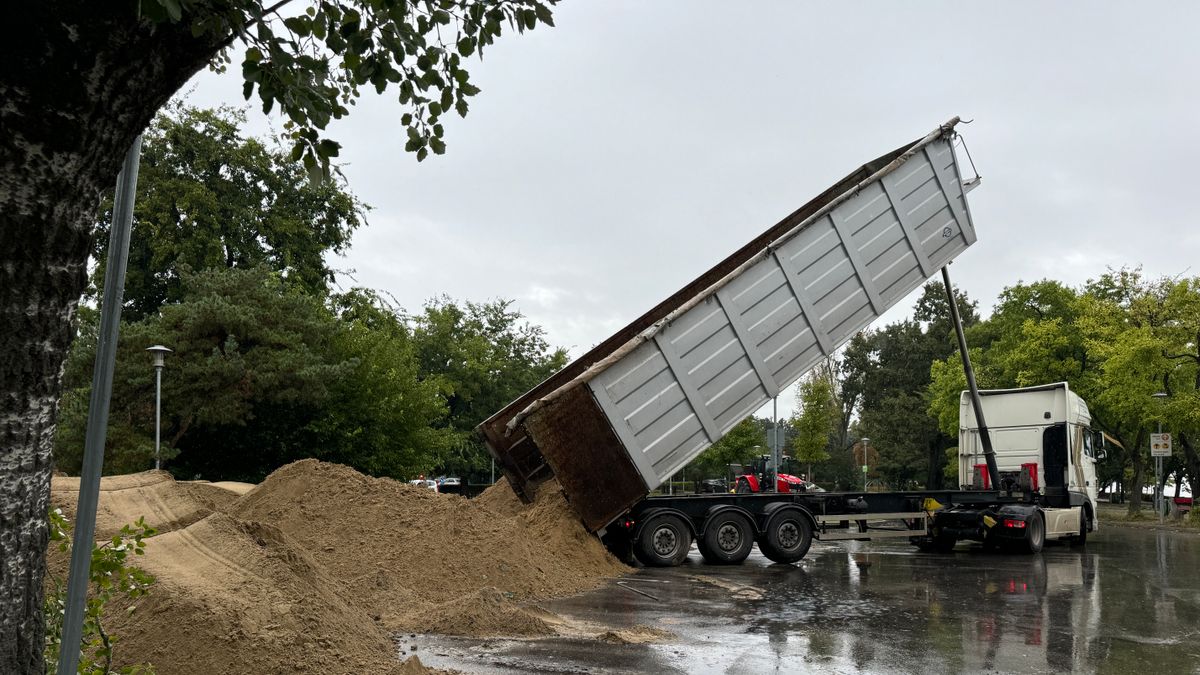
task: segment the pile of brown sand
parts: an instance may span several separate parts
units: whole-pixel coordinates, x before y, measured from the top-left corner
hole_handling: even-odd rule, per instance
[[[419,661],[399,662],[390,633],[415,631],[461,635],[543,635],[555,632],[555,616],[521,603],[584,592],[628,571],[581,524],[554,483],[545,484],[532,505],[522,504],[506,484],[497,484],[475,500],[441,494],[388,479],[373,479],[341,465],[305,460],[283,467],[240,497],[213,484],[176,483],[163,471],[104,479],[97,535],[105,538],[142,515],[162,533],[146,541],[146,556],[135,561],[158,579],[148,596],[139,599],[132,614],[114,601],[110,632],[121,637],[116,650],[118,664],[151,663],[161,675],[179,672],[427,673]],[[54,504],[72,511],[79,479],[54,478]]]
[[[182,528],[230,505],[237,499],[237,493],[207,484],[176,482],[169,472],[153,470],[139,473],[101,478],[96,523],[96,537],[102,539],[109,538],[127,524],[132,524],[140,517],[144,517],[147,524],[163,533]],[[77,503],[80,481],[78,477],[54,476],[51,485],[51,500],[53,505],[63,509],[64,515],[73,522]]]
[[[564,596],[596,588],[605,579],[629,571],[586,531],[553,482],[543,485],[533,505],[521,505],[508,486],[499,483],[475,500],[414,487],[394,480],[372,478],[340,465],[303,460],[279,469],[236,503],[230,512],[238,518],[272,523],[297,541],[326,569],[334,570],[347,596],[393,630],[414,631],[421,628],[420,612],[490,587],[517,601]]]
[[[662,629],[638,624],[628,629],[609,630],[596,637],[601,640],[613,644],[642,644],[662,642],[677,637],[674,633]]]
[[[490,635],[524,636],[541,636],[554,634],[555,630],[547,621],[538,615],[543,610],[533,610],[525,608],[494,587],[488,587],[431,607],[422,606],[413,610],[400,621],[414,632],[450,635],[483,636]]]
[[[286,671],[321,673],[378,673],[401,672],[389,634],[341,597],[336,581],[284,533],[269,525],[237,520],[225,514],[214,514],[188,527],[155,537],[147,543],[147,555],[139,564],[158,579],[149,595],[137,601],[137,609],[130,614],[115,608],[110,632],[121,637],[116,650],[120,663],[150,663],[161,673],[264,673]]]

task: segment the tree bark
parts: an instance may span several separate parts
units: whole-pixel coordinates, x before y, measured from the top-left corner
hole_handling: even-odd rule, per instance
[[[946,450],[954,440],[939,432],[928,444],[928,465],[926,483],[926,488],[932,490],[939,490],[943,489],[945,478]]]
[[[1131,516],[1138,514],[1141,510],[1145,460],[1141,447],[1146,437],[1144,432],[1139,431],[1135,442],[1130,451],[1132,474],[1130,485],[1129,504],[1127,513]]]
[[[63,364],[74,333],[73,317],[86,281],[86,270],[100,192],[112,189],[125,151],[162,104],[217,52],[229,38],[193,37],[188,23],[155,25],[138,19],[137,2],[50,2],[18,3],[9,10],[11,29],[0,43],[0,60],[5,67],[0,89],[0,496],[0,673],[44,673],[43,584],[53,440]]]

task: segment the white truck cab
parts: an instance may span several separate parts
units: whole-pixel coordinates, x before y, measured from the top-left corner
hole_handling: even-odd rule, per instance
[[[1044,517],[1046,538],[1084,538],[1097,527],[1096,504],[1098,489],[1095,464],[1104,459],[1104,451],[1091,430],[1091,416],[1085,401],[1069,389],[1068,382],[1060,382],[1033,387],[979,391],[985,419],[991,438],[1001,485],[991,486],[979,430],[969,392],[963,391],[960,399],[958,471],[960,487],[965,490],[1000,490],[1034,495]]]

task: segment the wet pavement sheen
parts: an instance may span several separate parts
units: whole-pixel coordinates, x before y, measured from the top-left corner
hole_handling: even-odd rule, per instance
[[[1103,673],[1200,673],[1200,535],[1112,527],[1096,533],[1084,547],[1050,542],[1039,556],[993,553],[962,545],[952,554],[926,554],[900,542],[818,543],[798,565],[774,565],[756,552],[741,567],[706,566],[694,548],[687,565],[676,568],[640,570],[625,583],[540,605],[594,632],[644,625],[671,631],[676,637],[654,644],[611,644],[587,638],[475,639],[426,636],[413,640],[425,665],[474,673],[859,673],[1092,672]]]

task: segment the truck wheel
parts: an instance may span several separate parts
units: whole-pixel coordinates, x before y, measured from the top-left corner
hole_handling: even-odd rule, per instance
[[[1088,526],[1089,524],[1086,509],[1080,508],[1080,523],[1079,532],[1074,541],[1078,545],[1084,545],[1086,542],[1088,534]]]
[[[1045,526],[1041,513],[1035,513],[1028,522],[1026,528],[1025,536],[1021,544],[1022,549],[1027,553],[1031,554],[1035,554],[1039,552],[1043,549],[1045,541]]]
[[[679,517],[671,514],[664,514],[653,517],[643,528],[634,549],[635,557],[645,565],[657,567],[677,566],[686,560],[692,541],[691,531]]]
[[[812,539],[812,530],[807,517],[800,512],[793,509],[785,509],[775,513],[768,521],[766,529],[758,541],[760,551],[769,559],[777,563],[792,563],[801,560],[809,549]]]
[[[706,523],[704,536],[698,543],[698,548],[707,563],[719,565],[741,564],[751,552],[754,541],[753,527],[746,517],[738,513],[727,511],[715,515]]]

